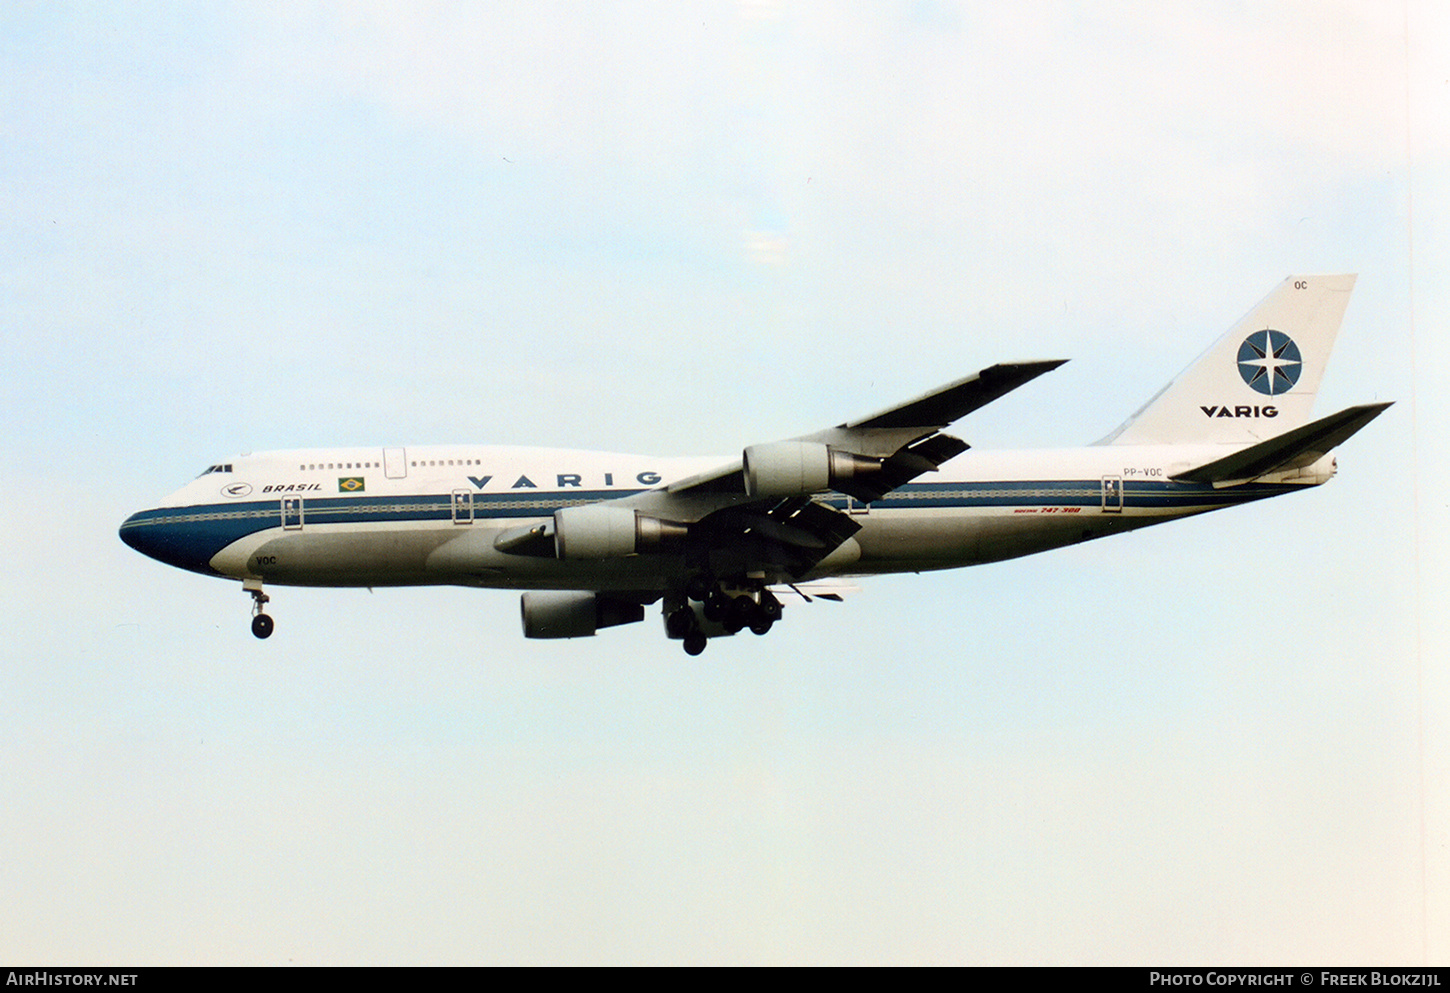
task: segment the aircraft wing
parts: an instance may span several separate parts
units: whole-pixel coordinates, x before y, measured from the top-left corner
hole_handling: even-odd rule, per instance
[[[1062,364],[1065,359],[996,365],[896,406],[806,436],[745,448],[742,458],[660,488],[609,503],[652,517],[684,525],[694,546],[727,555],[749,567],[772,566],[799,578],[849,540],[861,526],[853,517],[814,498],[831,490],[868,504],[968,449],[968,444],[940,430],[959,418]]]
[[[856,420],[778,444],[819,444],[862,457],[884,460],[878,479],[868,486],[858,481],[854,487],[840,490],[868,503],[966,450],[969,446],[957,439],[939,433],[940,429],[1067,361],[1051,360],[995,365],[906,402]],[[747,496],[744,459],[743,459],[724,464],[712,471],[670,483],[663,492],[683,500],[705,496]]]
[[[1066,362],[1065,359],[998,364],[939,388],[905,403],[896,405],[859,420],[842,425],[833,431],[867,432],[905,429],[914,432],[925,427],[936,429],[947,425]]]

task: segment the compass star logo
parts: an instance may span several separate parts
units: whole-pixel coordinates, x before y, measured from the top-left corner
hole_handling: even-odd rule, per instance
[[[1240,347],[1237,357],[1238,369],[1246,384],[1258,392],[1272,396],[1287,392],[1295,385],[1302,371],[1302,359],[1298,347],[1288,335],[1276,330],[1266,329],[1249,334]]]

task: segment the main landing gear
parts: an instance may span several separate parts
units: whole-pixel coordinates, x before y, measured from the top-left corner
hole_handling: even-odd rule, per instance
[[[253,635],[259,639],[266,639],[272,634],[274,626],[273,618],[264,612],[264,605],[271,599],[263,591],[260,580],[244,580],[244,589],[251,594],[253,599],[251,628]]]
[[[708,638],[713,635],[733,635],[747,628],[757,635],[767,634],[782,615],[782,608],[778,599],[759,582],[727,593],[727,588],[707,573],[692,576],[685,586],[685,601],[666,615],[667,634],[671,637],[682,639],[684,650],[693,657],[704,652]]]

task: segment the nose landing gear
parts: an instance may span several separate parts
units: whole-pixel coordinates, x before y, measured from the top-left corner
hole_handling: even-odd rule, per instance
[[[274,627],[274,622],[270,615],[264,612],[264,605],[271,599],[263,591],[260,580],[244,580],[244,589],[253,597],[251,629],[254,636],[260,639],[266,639],[272,634]]]

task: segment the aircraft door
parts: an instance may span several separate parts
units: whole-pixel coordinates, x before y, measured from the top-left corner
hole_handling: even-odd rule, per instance
[[[385,477],[391,479],[407,478],[407,467],[406,450],[402,448],[385,448],[383,451],[384,457]]]
[[[460,489],[452,491],[452,517],[454,525],[470,525],[473,521],[473,497],[471,491]]]
[[[303,526],[303,513],[302,498],[298,496],[284,496],[281,501],[281,516],[283,528],[289,530],[300,530]]]
[[[1101,482],[1102,512],[1107,513],[1121,513],[1124,505],[1124,491],[1122,479],[1118,476],[1103,476]]]

